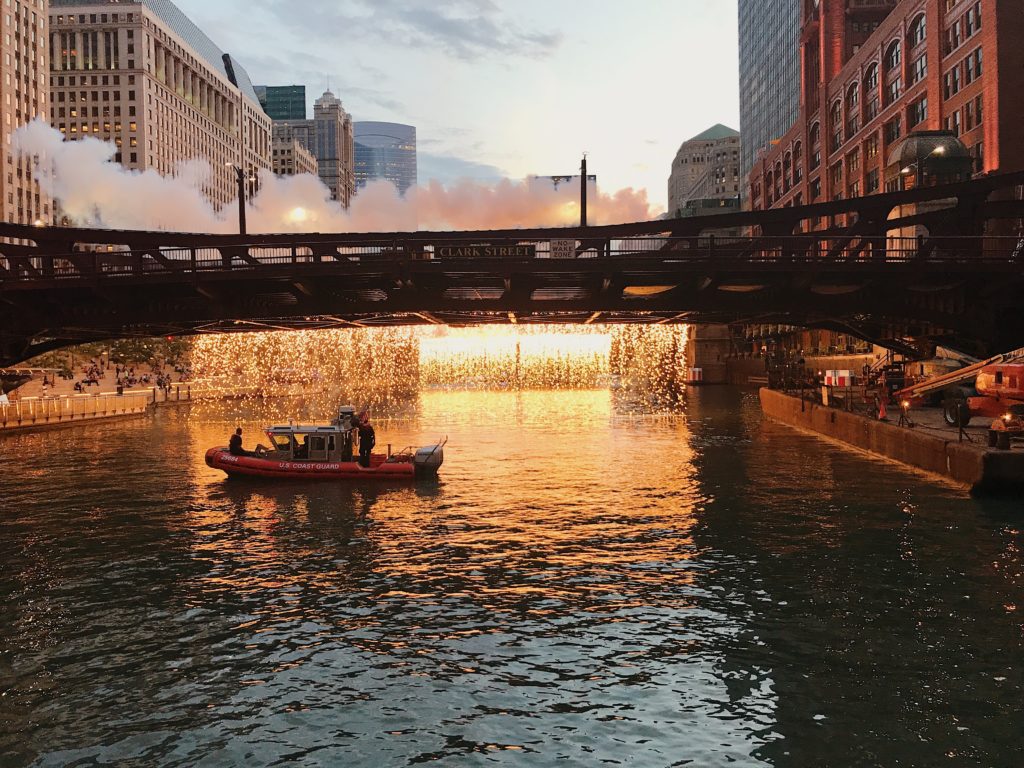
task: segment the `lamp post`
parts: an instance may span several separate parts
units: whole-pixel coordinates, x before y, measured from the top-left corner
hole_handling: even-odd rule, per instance
[[[581,227],[588,227],[587,212],[587,181],[588,177],[587,170],[587,158],[585,153],[582,158],[581,173]]]
[[[240,167],[232,163],[226,163],[227,166],[233,168],[237,176],[238,192],[239,214],[239,229],[241,235],[246,235],[246,186],[247,176],[244,170]]]
[[[935,147],[932,151],[925,156],[901,169],[901,175],[906,176],[911,175],[911,169],[916,168],[918,177],[923,177],[925,169],[925,161],[934,156],[942,156],[945,152],[945,148],[942,144]],[[921,186],[920,183],[916,183],[915,186]]]

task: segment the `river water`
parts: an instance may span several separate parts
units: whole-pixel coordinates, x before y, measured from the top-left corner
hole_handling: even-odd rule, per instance
[[[1022,506],[1018,500],[973,500],[962,491],[762,420],[754,394],[723,388],[692,392],[682,414],[638,414],[609,392],[425,393],[390,420],[378,419],[378,444],[428,443],[445,434],[451,439],[439,482],[415,485],[264,485],[226,480],[203,464],[203,452],[242,422],[250,442],[267,414],[245,405],[167,409],[149,417],[3,439],[0,453],[0,765],[221,766],[225,765],[470,766],[1019,765],[1024,760]]]

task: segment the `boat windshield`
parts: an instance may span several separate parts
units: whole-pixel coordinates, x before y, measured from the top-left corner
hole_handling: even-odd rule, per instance
[[[274,445],[275,449],[283,451],[289,450],[291,443],[291,435],[274,434],[269,436]]]

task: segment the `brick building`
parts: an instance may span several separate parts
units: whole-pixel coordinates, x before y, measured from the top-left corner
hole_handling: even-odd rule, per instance
[[[972,156],[974,174],[1024,169],[1024,60],[1019,47],[1024,36],[1024,5],[1016,0],[802,0],[800,116],[790,130],[757,158],[749,178],[751,206],[754,210],[871,195],[887,189],[887,165],[899,159],[893,151],[909,133],[946,130],[959,138]],[[889,168],[889,189],[901,183]]]

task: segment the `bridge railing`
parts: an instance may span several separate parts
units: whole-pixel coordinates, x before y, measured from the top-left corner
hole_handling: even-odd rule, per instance
[[[414,261],[439,261],[448,263],[550,260],[557,250],[552,240],[507,240],[483,243],[441,241],[436,239],[384,238],[358,242],[302,241],[284,245],[166,247],[133,249],[121,244],[68,253],[6,253],[0,244],[0,284],[40,281],[133,279],[148,276],[201,275],[205,273],[344,263],[353,265],[384,266]],[[627,260],[658,260],[665,264],[696,263],[727,266],[808,263],[894,263],[1024,263],[1024,239],[1013,237],[919,237],[838,235],[832,234],[747,237],[639,237],[575,242],[576,248],[560,246],[558,252],[579,258]]]

